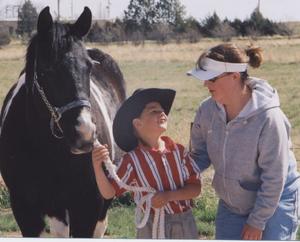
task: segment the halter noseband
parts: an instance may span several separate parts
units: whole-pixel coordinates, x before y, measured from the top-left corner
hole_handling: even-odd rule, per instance
[[[56,107],[50,104],[50,103],[47,98],[43,89],[39,84],[37,80],[37,76],[35,71],[34,76],[34,84],[36,87],[43,101],[47,107],[51,115],[50,126],[51,131],[53,136],[59,139],[60,139],[64,138],[63,131],[60,124],[59,125],[59,121],[64,113],[67,111],[76,107],[81,107],[85,106],[86,107],[91,108],[91,105],[89,101],[84,99],[75,100],[61,107]],[[58,134],[55,128],[55,124],[58,129],[59,133]]]

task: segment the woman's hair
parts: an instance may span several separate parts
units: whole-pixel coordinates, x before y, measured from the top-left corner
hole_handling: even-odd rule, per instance
[[[231,43],[227,43],[225,44],[221,44],[214,47],[203,53],[199,58],[197,62],[197,66],[200,67],[200,65],[202,58],[207,57],[217,61],[233,63],[248,63],[251,67],[256,68],[258,68],[261,64],[263,60],[262,54],[262,50],[260,47],[250,46],[245,49],[241,49],[236,45]],[[243,81],[247,79],[248,75],[247,70],[245,72],[241,72],[241,78]]]

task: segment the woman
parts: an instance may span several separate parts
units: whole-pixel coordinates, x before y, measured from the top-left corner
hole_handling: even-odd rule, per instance
[[[269,85],[266,81],[248,76],[248,66],[256,68],[260,66],[262,59],[262,52],[260,48],[251,47],[245,50],[239,48],[233,44],[222,44],[212,48],[200,56],[195,69],[191,70],[188,74],[202,80],[212,96],[202,102],[197,112],[193,125],[191,137],[192,156],[202,172],[212,164],[215,171],[212,185],[220,199],[216,219],[216,239],[281,240],[288,240],[295,239],[298,226],[299,213],[300,181],[296,166],[296,161],[291,148],[290,132],[291,126],[285,115],[281,110],[277,91]]]

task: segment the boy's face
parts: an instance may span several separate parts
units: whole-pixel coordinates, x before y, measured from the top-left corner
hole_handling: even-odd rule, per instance
[[[165,115],[164,110],[158,102],[149,102],[145,107],[139,118],[133,119],[133,123],[139,134],[143,136],[144,135],[151,136],[151,135],[155,136],[160,135],[167,129],[167,122],[168,118],[166,114]]]

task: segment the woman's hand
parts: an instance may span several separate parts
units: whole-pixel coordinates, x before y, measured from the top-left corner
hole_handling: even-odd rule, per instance
[[[167,204],[169,201],[169,199],[168,192],[157,192],[152,198],[151,202],[152,206],[152,207],[156,208],[160,208]]]
[[[242,231],[242,239],[245,240],[261,240],[262,238],[262,230],[259,229],[254,227],[247,224],[245,224]]]
[[[92,152],[92,158],[93,164],[97,166],[102,164],[103,162],[109,158],[109,152],[107,148],[107,147],[106,143],[105,145],[100,145],[95,147]]]

